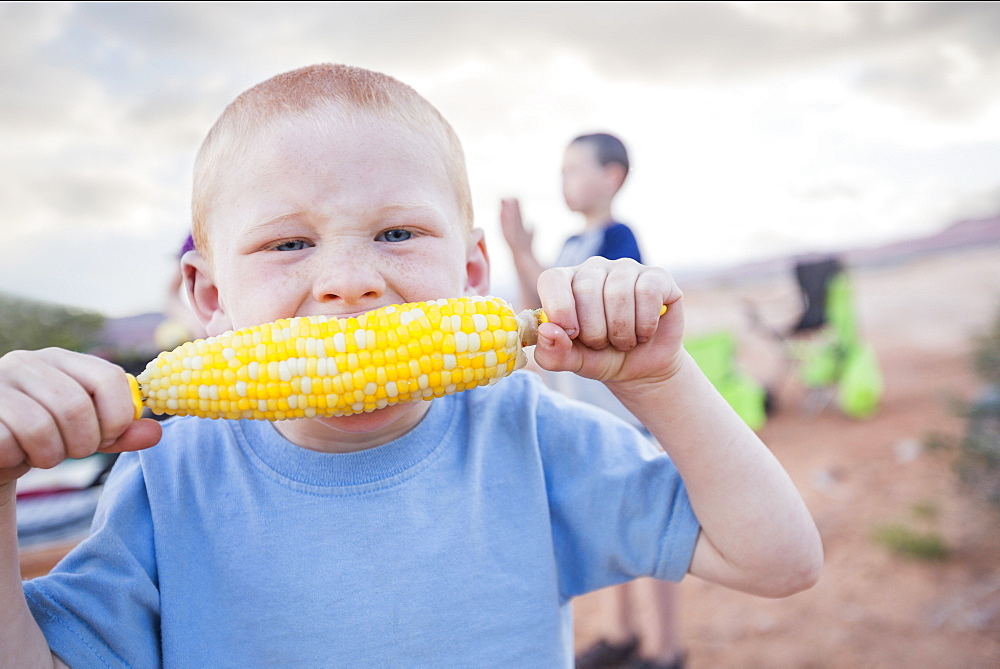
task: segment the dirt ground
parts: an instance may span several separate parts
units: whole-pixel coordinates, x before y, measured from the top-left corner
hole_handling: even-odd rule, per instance
[[[970,337],[986,330],[1000,309],[1000,245],[924,257],[875,268],[852,268],[851,275],[863,334],[876,348],[886,389],[879,414],[866,421],[849,420],[830,405],[817,414],[784,364],[781,346],[749,327],[745,306],[752,302],[765,323],[788,325],[797,310],[797,292],[790,276],[685,288],[690,332],[728,328],[740,334],[740,364],[746,372],[776,385],[778,409],[759,434],[792,475],[814,516],[824,541],[825,567],[819,583],[809,591],[779,600],[757,598],[687,577],[678,587],[679,638],[691,669],[723,667],[890,667],[953,668],[1000,667],[1000,512],[974,497],[953,472],[953,451],[926,448],[927,437],[934,433],[958,437],[963,427],[950,402],[973,399],[982,387],[969,366]],[[937,532],[950,550],[945,561],[930,561],[894,554],[872,537],[875,527],[899,522],[918,532]],[[601,636],[611,623],[606,605],[607,590],[579,598],[575,604],[577,648],[582,649]],[[646,595],[635,604],[648,638],[657,633]]]

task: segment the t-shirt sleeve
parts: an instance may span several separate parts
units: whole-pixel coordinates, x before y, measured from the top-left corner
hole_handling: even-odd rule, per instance
[[[642,262],[641,254],[638,246],[638,242],[632,230],[626,224],[616,223],[606,228],[603,240],[596,254],[607,259],[613,260],[623,258],[630,258],[638,262]]]
[[[93,523],[91,535],[66,556],[49,574],[24,583],[24,591],[31,611],[42,630],[50,647],[64,662],[74,667],[155,667],[161,664],[159,648],[159,597],[150,508],[138,453],[125,453],[120,456],[104,487]]]
[[[556,559],[559,565],[561,594],[567,598],[643,576],[679,582],[688,571],[700,527],[694,515],[683,481],[669,457],[638,430],[600,409],[552,395],[542,395],[539,408],[539,436],[546,475]]]

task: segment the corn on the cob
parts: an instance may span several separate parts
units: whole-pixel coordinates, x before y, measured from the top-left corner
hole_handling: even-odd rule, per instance
[[[300,317],[252,327],[186,343],[155,358],[132,382],[137,418],[145,405],[157,414],[186,415],[214,418],[278,420],[319,416],[338,416],[370,411],[400,402],[433,398],[498,381],[525,363],[521,345],[533,344],[533,318],[520,317],[500,298],[466,297],[388,306],[351,318]]]

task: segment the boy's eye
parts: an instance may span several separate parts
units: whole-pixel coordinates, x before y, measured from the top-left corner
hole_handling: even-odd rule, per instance
[[[412,233],[408,230],[402,229],[391,229],[379,234],[376,238],[376,241],[399,242],[408,240],[412,237]]]
[[[272,248],[277,251],[293,251],[302,250],[311,245],[303,240],[288,240],[275,245]]]

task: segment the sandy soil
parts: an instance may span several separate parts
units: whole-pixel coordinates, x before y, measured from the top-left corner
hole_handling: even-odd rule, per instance
[[[914,259],[879,268],[854,268],[851,275],[863,331],[878,353],[887,391],[879,414],[866,422],[848,419],[829,406],[817,414],[783,363],[781,346],[749,327],[745,304],[753,303],[764,321],[779,326],[793,321],[798,295],[790,277],[685,288],[691,332],[728,328],[740,333],[740,363],[754,377],[777,384],[778,411],[759,433],[793,477],[813,513],[824,540],[826,563],[820,582],[809,591],[780,600],[761,599],[688,578],[679,585],[680,641],[691,669],[728,667],[1000,667],[1000,513],[971,494],[952,470],[953,452],[925,448],[930,433],[959,436],[963,425],[949,404],[952,399],[972,399],[982,387],[969,366],[970,337],[986,329],[1000,309],[1000,246]],[[918,532],[938,532],[951,552],[946,560],[934,563],[894,554],[872,539],[873,529],[886,523],[903,523]],[[587,647],[610,626],[606,590],[576,600],[577,648]],[[636,604],[649,636],[657,634],[645,598]]]

